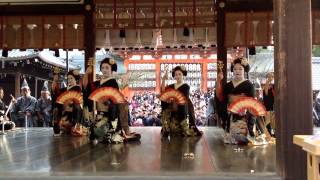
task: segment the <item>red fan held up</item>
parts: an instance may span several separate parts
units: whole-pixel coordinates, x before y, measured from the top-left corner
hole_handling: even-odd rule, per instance
[[[72,102],[78,104],[82,104],[83,102],[83,97],[81,93],[77,91],[72,91],[73,90],[69,91],[66,91],[64,92],[60,95],[58,97],[56,101],[57,103],[62,104],[66,104],[70,102]]]
[[[127,102],[124,97],[123,95],[118,89],[110,87],[102,87],[97,89],[90,94],[89,99],[94,101],[103,103],[104,102],[107,100],[111,100],[114,104],[120,104],[125,103]]]
[[[161,94],[160,99],[162,101],[169,102],[173,101],[178,104],[181,105],[187,104],[186,103],[187,99],[186,98],[184,95],[184,94],[177,90],[170,88],[167,89]]]
[[[243,97],[236,100],[229,105],[228,110],[229,111],[236,114],[242,114],[247,110],[252,114],[256,116],[264,116],[266,113],[266,109],[264,105],[262,103],[255,99],[251,97]]]

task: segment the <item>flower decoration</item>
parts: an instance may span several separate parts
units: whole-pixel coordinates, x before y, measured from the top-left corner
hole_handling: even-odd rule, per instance
[[[54,67],[53,70],[54,74],[56,74],[60,73],[61,70],[57,67]]]
[[[81,75],[80,74],[80,69],[75,69],[77,70],[73,70],[73,74],[77,76]]]
[[[110,61],[109,61],[111,65],[115,64],[115,60],[114,59],[110,59]]]
[[[248,59],[244,58],[241,58],[241,64],[245,66],[247,66],[249,64]]]

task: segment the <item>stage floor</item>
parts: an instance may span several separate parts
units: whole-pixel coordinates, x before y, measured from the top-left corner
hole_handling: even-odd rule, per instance
[[[18,179],[28,178],[33,179],[56,178],[56,176],[65,179],[66,175],[69,179],[89,179],[93,178],[98,179],[111,179],[118,177],[117,179],[149,179],[159,177],[163,178],[172,176],[176,176],[176,179],[234,179],[281,179],[275,175],[276,167],[275,162],[275,145],[256,146],[252,147],[228,145],[223,144],[222,139],[222,130],[214,127],[206,127],[201,129],[204,131],[204,136],[200,138],[175,138],[168,140],[161,140],[159,127],[137,127],[131,129],[142,134],[141,143],[118,144],[112,145],[100,144],[96,146],[92,146],[88,141],[87,137],[71,137],[67,136],[53,137],[53,133],[51,128],[32,128],[27,131],[17,129],[16,131],[10,132],[6,135],[0,135],[0,179]]]

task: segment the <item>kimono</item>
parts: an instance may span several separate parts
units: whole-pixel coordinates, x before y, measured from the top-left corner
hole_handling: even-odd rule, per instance
[[[0,131],[2,131],[2,128],[3,126],[4,130],[10,130],[14,128],[15,127],[15,123],[6,119],[8,117],[5,117],[5,113],[7,109],[5,104],[0,98]]]
[[[35,124],[33,116],[35,112],[36,102],[37,104],[37,99],[32,96],[22,96],[18,98],[17,97],[16,104],[13,105],[12,112],[13,118],[14,116],[14,121],[17,127],[25,127],[25,121],[27,117],[27,126],[29,127],[33,127]]]
[[[175,84],[171,84],[166,88],[170,88],[175,89],[179,91],[186,97],[187,101],[188,102],[184,105],[178,105],[175,103],[169,103],[162,101],[161,102],[162,111],[161,114],[162,129],[162,133],[164,136],[171,135],[193,136],[197,135],[201,135],[200,131],[197,128],[195,124],[195,117],[194,108],[192,103],[189,97],[189,93],[190,89],[189,85],[184,83],[178,87],[175,87]]]
[[[0,116],[4,116],[5,115],[6,107],[5,103],[0,99]]]
[[[53,102],[54,104],[53,116],[54,122],[53,128],[55,134],[60,134],[61,129],[64,133],[69,134],[76,135],[78,134],[73,134],[74,131],[77,125],[82,123],[82,108],[80,104],[78,104],[71,102],[67,104],[64,105]],[[60,89],[54,93],[54,98],[52,99],[55,99],[61,94],[66,91],[75,91],[82,92],[81,87],[77,85],[70,88],[64,88]]]
[[[221,93],[217,95],[219,96],[220,95],[219,99],[220,103],[224,108],[222,113],[224,113],[225,114],[221,117],[227,117],[223,119],[222,125],[226,132],[230,133],[230,142],[233,144],[246,143],[248,142],[247,138],[248,130],[249,130],[250,135],[253,135],[252,128],[253,130],[254,122],[250,113],[248,113],[245,115],[232,114],[228,114],[227,109],[228,106],[231,102],[230,96],[233,95],[239,95],[249,97],[255,97],[255,89],[253,85],[249,80],[245,80],[239,84],[235,87],[231,81],[224,85],[222,94],[223,96],[221,97]]]
[[[119,105],[115,104],[110,100],[106,100],[104,103],[96,102],[97,113],[95,118],[90,120],[92,123],[90,127],[90,140],[97,140],[98,142],[115,143],[120,143],[124,142],[125,138],[123,134],[119,118],[120,114]],[[89,84],[85,90],[85,105],[88,109],[89,112],[93,113],[93,101],[88,99],[89,95],[94,91],[99,88],[104,87],[110,87],[114,88],[119,89],[118,83],[117,83],[116,79],[112,78],[108,78],[103,82],[99,80]]]
[[[52,126],[51,118],[51,114],[52,106],[51,98],[50,96],[47,100],[42,98],[39,98],[36,106],[36,111],[42,115],[43,119],[39,120],[43,126],[43,127],[47,127]]]
[[[267,95],[266,93],[263,89],[263,103],[266,108],[267,112],[266,116],[265,117],[265,123],[267,124],[267,128],[271,136],[275,136],[275,132],[274,132],[276,128],[275,116],[274,111],[274,102],[275,92],[275,88],[274,84],[270,84],[268,88],[268,91]]]

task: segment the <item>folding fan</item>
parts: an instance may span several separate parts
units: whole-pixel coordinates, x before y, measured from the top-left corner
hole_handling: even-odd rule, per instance
[[[73,101],[74,103],[81,104],[83,103],[83,98],[81,93],[77,91],[72,91],[72,90],[70,91],[66,91],[64,92],[60,95],[58,97],[56,101],[57,103],[62,104],[66,104],[68,102]]]
[[[173,101],[180,105],[182,105],[186,104],[186,96],[185,98],[184,94],[177,90],[170,88],[169,88],[163,92],[160,97],[160,100],[163,101],[168,102]]]
[[[111,100],[114,104],[118,104],[125,103],[126,101],[123,95],[118,89],[110,87],[102,87],[97,89],[93,92],[90,94],[89,99],[95,101],[104,103],[106,100]]]
[[[228,111],[238,114],[244,113],[246,111],[244,110],[248,110],[251,113],[256,116],[263,116],[266,114],[266,110],[264,105],[262,103],[255,99],[251,97],[243,97],[241,98],[240,98],[231,103],[228,108]]]

